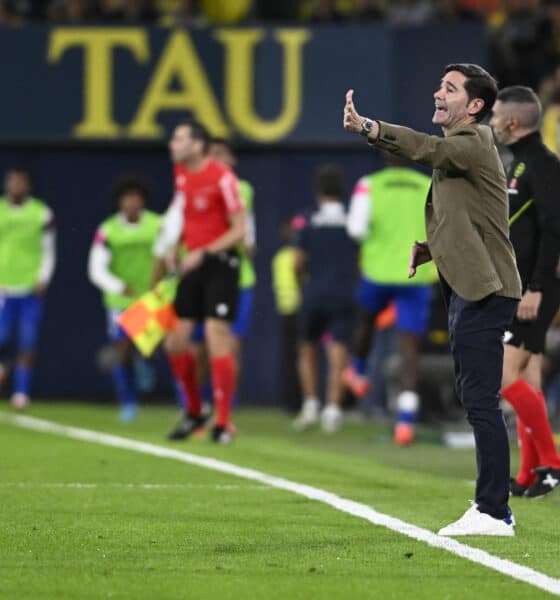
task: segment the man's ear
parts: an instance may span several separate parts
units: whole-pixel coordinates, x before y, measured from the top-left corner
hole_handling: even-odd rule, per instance
[[[520,124],[520,120],[518,116],[512,116],[508,121],[507,128],[511,130],[519,128]]]
[[[469,103],[467,107],[468,111],[469,116],[474,116],[479,113],[483,110],[485,103],[481,98],[473,98]]]

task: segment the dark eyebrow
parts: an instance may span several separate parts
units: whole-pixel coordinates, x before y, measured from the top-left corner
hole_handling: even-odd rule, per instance
[[[447,80],[445,82],[444,79],[441,79],[440,82],[440,84],[442,84],[444,83],[452,88],[452,90],[457,91],[458,88],[451,82]]]

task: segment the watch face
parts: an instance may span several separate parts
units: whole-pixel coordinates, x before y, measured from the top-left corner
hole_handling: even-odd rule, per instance
[[[369,120],[365,120],[362,125],[362,128],[369,133],[370,132],[372,131],[372,122]]]

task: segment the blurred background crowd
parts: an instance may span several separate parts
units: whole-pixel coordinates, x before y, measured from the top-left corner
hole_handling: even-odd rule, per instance
[[[557,35],[557,1],[551,0],[287,0],[280,2],[265,0],[1,0],[0,5],[0,23],[17,26],[30,22],[49,22],[73,24],[106,22],[201,26],[220,24],[249,24],[257,22],[360,23],[379,21],[394,25],[423,25],[433,22],[448,22],[477,19],[486,20],[492,31],[504,28],[515,29],[521,35],[529,35],[531,27],[544,25],[549,20],[552,35]]]
[[[205,28],[217,25],[294,24],[332,24],[336,25],[381,23],[393,26],[426,26],[432,24],[449,24],[463,22],[486,22],[489,47],[489,61],[492,73],[497,77],[502,87],[515,84],[527,85],[539,91],[545,106],[560,100],[560,75],[557,70],[560,63],[560,0],[285,0],[279,3],[268,0],[0,0],[0,26],[19,27],[35,23],[49,23],[54,25],[121,24],[172,27]]]

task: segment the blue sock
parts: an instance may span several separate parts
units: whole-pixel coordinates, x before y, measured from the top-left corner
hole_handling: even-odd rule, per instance
[[[154,390],[156,383],[156,374],[153,365],[141,356],[135,356],[133,360],[133,367],[134,379],[136,387],[141,393],[149,393]]]
[[[401,423],[413,425],[416,421],[417,414],[419,409],[419,404],[420,400],[418,395],[415,391],[409,390],[403,390],[397,398],[398,422]]]
[[[32,376],[32,369],[28,367],[17,366],[14,371],[13,378],[14,393],[20,393],[29,396],[30,389]]]
[[[398,412],[398,417],[397,421],[400,423],[404,423],[413,425],[416,422],[417,412],[413,411],[408,411],[402,410]]]
[[[118,399],[122,406],[137,405],[137,397],[133,381],[133,373],[131,368],[124,366],[115,366],[111,371],[116,392]]]
[[[355,371],[361,375],[365,375],[367,367],[367,359],[356,356],[353,356],[351,360],[352,367],[353,367]]]

